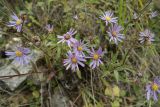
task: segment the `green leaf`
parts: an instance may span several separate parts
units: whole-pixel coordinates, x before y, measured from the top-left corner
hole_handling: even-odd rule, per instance
[[[120,107],[120,103],[116,100],[112,103],[111,102],[112,107]]]
[[[33,91],[32,94],[35,98],[39,98],[40,94],[38,91]]]
[[[104,103],[101,101],[102,102],[97,102],[96,107],[104,107]]]
[[[36,6],[42,7],[43,5],[44,7],[44,2],[38,2]]]
[[[80,78],[78,79],[82,79],[81,75],[81,71],[79,70],[76,71],[78,77]]]
[[[110,96],[112,96],[112,89],[109,85],[109,87],[106,87],[105,91],[105,95]]]
[[[118,86],[114,85],[113,90],[113,95],[119,97],[120,93],[120,90]]]
[[[114,75],[117,82],[118,84],[119,80],[119,75],[118,71],[114,70]]]
[[[122,90],[121,89],[120,96],[122,96],[122,97],[126,95],[126,91]]]
[[[29,16],[30,20],[31,19],[33,23],[39,25],[37,26],[41,26],[41,25],[33,16]]]

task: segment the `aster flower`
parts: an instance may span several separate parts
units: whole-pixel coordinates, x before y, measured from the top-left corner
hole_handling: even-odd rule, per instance
[[[14,12],[12,16],[11,14],[11,16],[13,20],[8,22],[10,23],[6,25],[10,27],[15,26],[17,30],[17,32],[21,32],[23,20],[20,18],[19,19],[15,13]]]
[[[117,23],[117,17],[113,17],[113,12],[111,11],[106,11],[105,14],[104,12],[102,16],[99,17],[106,22],[106,25],[108,25],[108,23]]]
[[[65,67],[66,65],[66,70],[69,70],[67,69],[72,68],[70,69],[74,71],[79,70],[78,64],[79,65],[81,65],[83,67],[86,65],[82,63],[86,61],[83,57],[78,55],[79,54],[74,53],[73,54],[70,50],[67,55],[67,59],[64,59],[64,63],[63,61],[64,65]]]
[[[154,35],[155,34],[151,33],[151,31],[147,29],[145,30],[142,32],[140,32],[139,36],[140,36],[139,40],[141,44],[142,43],[152,44],[150,43],[154,41]]]
[[[151,12],[149,16],[150,20],[151,19],[155,17],[158,16],[158,12],[156,11],[152,12]]]
[[[110,28],[109,26],[109,31],[107,32],[110,38],[110,41],[114,41],[115,44],[118,44],[118,42],[122,42],[122,39],[124,39],[124,34],[121,34],[120,31],[124,29],[120,26],[116,24],[112,24]]]
[[[65,41],[70,48],[75,42],[76,44],[77,40],[72,37],[74,35],[78,32],[73,29],[71,29],[65,34],[63,34],[63,36],[58,35],[58,38],[61,39],[58,43],[62,43],[60,42],[64,43]]]
[[[90,57],[88,58],[92,58],[92,61],[89,66],[93,69],[94,69],[100,65],[100,64],[104,64],[103,63],[101,60],[102,54],[103,56],[102,48],[100,47],[96,52],[92,47],[92,51],[90,51]]]
[[[148,84],[146,87],[147,95],[146,94],[147,100],[150,100],[151,97],[153,97],[154,101],[158,101],[158,95],[156,95],[160,93],[160,86],[159,81],[156,80],[158,79],[154,79],[153,83]]]
[[[14,59],[12,63],[16,65],[18,64],[19,65],[24,65],[29,63],[30,59],[30,57],[28,56],[30,52],[30,49],[28,48],[20,47],[16,47],[14,51],[10,52],[10,51],[5,52],[6,55],[9,56],[9,59]]]
[[[48,23],[45,27],[45,28],[50,34],[53,30],[53,25],[49,24]]]
[[[74,52],[82,56],[85,56],[84,51],[87,51],[88,53],[89,50],[86,45],[85,43],[84,45],[84,41],[77,41],[73,46],[73,48]]]

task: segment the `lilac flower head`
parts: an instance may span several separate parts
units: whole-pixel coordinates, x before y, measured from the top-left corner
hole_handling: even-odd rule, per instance
[[[114,41],[114,43],[118,45],[118,42],[122,42],[122,39],[124,39],[124,34],[121,34],[120,31],[124,29],[120,26],[116,24],[112,24],[110,28],[109,26],[109,31],[107,32],[110,38],[110,41]]]
[[[50,34],[53,30],[53,25],[49,24],[48,23],[45,27],[45,28]]]
[[[151,19],[155,17],[158,16],[158,12],[156,11],[152,12],[151,12],[149,16],[150,20]]]
[[[74,52],[82,56],[85,56],[84,51],[90,52],[89,51],[89,50],[86,45],[85,43],[84,45],[84,41],[77,41],[73,46],[73,48]]]
[[[13,20],[8,22],[10,23],[6,25],[10,27],[15,26],[17,30],[17,32],[21,32],[23,20],[17,17],[17,16],[14,12],[12,16],[11,14],[11,16]]]
[[[90,51],[90,57],[88,58],[92,58],[92,61],[89,66],[93,69],[94,69],[100,65],[101,64],[103,64],[101,60],[101,58],[103,54],[102,48],[100,47],[96,52],[92,47],[92,51]]]
[[[106,25],[108,25],[108,23],[117,23],[117,17],[113,17],[113,12],[111,11],[106,11],[105,14],[104,12],[102,16],[99,17],[106,22]]]
[[[73,29],[71,29],[65,34],[63,34],[63,36],[58,35],[58,38],[61,39],[58,43],[62,43],[60,42],[64,43],[65,41],[70,48],[75,42],[76,44],[77,40],[72,37],[74,35],[78,32]]]
[[[140,43],[144,43],[151,44],[154,40],[154,35],[155,34],[151,33],[151,31],[147,29],[144,31],[139,33],[141,34],[139,34],[140,38],[139,39]]]
[[[14,59],[12,63],[15,65],[19,64],[17,65],[23,65],[28,64],[31,58],[28,56],[30,52],[30,49],[28,48],[18,47],[17,46],[15,50],[11,52],[9,51],[5,52],[6,55],[9,56],[9,59]]]
[[[83,57],[78,55],[79,54],[74,53],[73,54],[70,50],[67,55],[67,59],[64,59],[64,63],[63,61],[64,65],[65,67],[66,65],[66,69],[67,71],[70,67],[71,69],[71,70],[75,71],[79,70],[78,64],[79,65],[83,66],[82,67],[86,66],[82,63],[86,61]]]
[[[155,79],[154,78],[154,82],[150,84],[149,83],[146,87],[147,94],[146,98],[147,96],[147,100],[150,100],[151,97],[153,97],[154,101],[158,101],[158,95],[156,95],[160,93],[160,86],[159,82]]]

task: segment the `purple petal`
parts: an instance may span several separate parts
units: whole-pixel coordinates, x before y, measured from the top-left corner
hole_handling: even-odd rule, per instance
[[[98,61],[94,61],[93,65],[93,69],[96,68],[97,62]]]
[[[26,54],[28,54],[32,51],[30,49],[26,48],[25,47],[23,52]]]
[[[15,52],[5,52],[5,55],[10,56],[15,55]]]
[[[147,92],[147,97],[146,95],[148,101],[150,98],[151,92],[150,88]]]
[[[157,95],[155,91],[153,93],[153,97],[155,101],[158,101]]]
[[[82,62],[78,61],[78,65],[79,63],[83,68],[85,66]]]
[[[67,70],[71,67],[71,63],[66,67],[66,71]]]
[[[102,53],[102,48],[100,46],[97,52],[100,56]]]
[[[31,58],[28,56],[24,55],[22,58],[24,64],[28,64],[29,63]]]
[[[17,32],[21,32],[22,27],[22,23],[21,25],[16,26]]]
[[[18,20],[19,19],[15,13],[12,14],[15,14],[10,16],[15,20]]]

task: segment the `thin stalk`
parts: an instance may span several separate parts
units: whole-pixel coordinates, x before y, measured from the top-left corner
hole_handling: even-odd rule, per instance
[[[93,98],[94,106],[95,107],[95,98],[93,85],[93,74],[92,73],[93,71],[91,69],[91,86]]]

